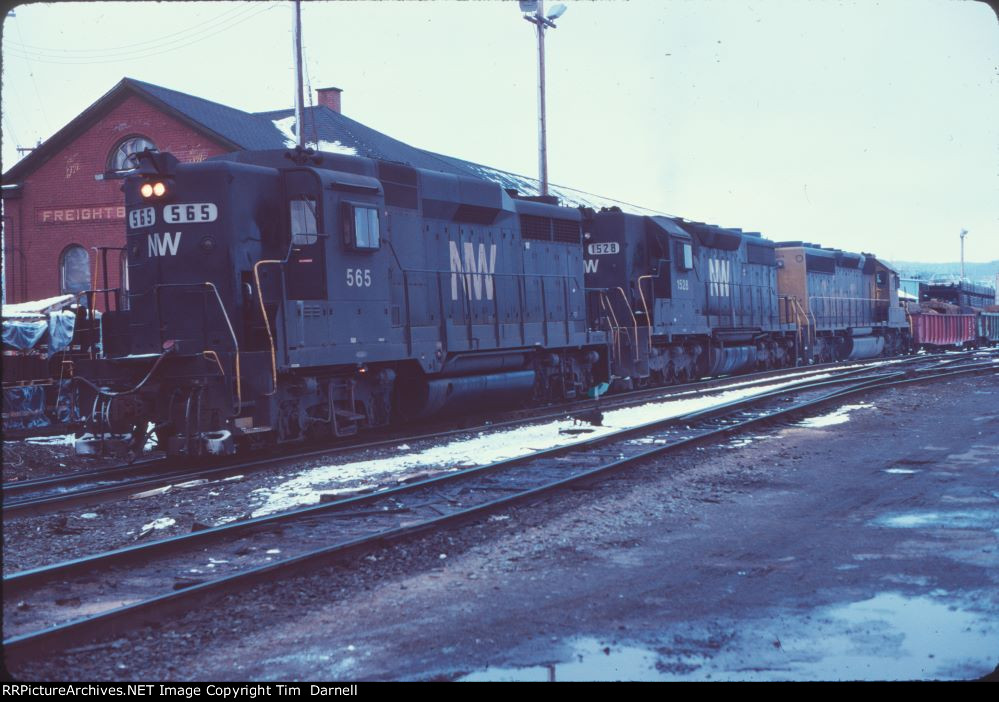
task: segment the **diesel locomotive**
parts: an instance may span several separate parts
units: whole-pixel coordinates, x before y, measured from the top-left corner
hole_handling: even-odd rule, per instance
[[[673,218],[559,206],[552,198],[525,197],[490,182],[359,157],[297,149],[237,153],[183,165],[168,153],[143,152],[138,170],[125,180],[128,286],[102,318],[101,354],[77,365],[79,402],[89,420],[77,451],[139,451],[152,431],[167,453],[187,455],[226,454],[253,446],[349,435],[398,420],[490,406],[599,396],[605,389],[677,382],[707,375],[902,352],[909,347],[908,324],[897,300],[898,275],[873,256],[848,254],[798,242],[779,245],[756,234]]]

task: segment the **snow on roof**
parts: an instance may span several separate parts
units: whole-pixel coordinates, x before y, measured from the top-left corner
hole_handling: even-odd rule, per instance
[[[898,294],[899,299],[904,300],[909,300],[916,301],[918,300],[917,296],[909,293],[900,288],[899,287]]]
[[[3,304],[2,309],[2,317],[7,318],[24,318],[41,317],[50,312],[60,310],[76,300],[75,295],[67,294],[35,301],[31,301],[13,304]]]
[[[293,115],[282,119],[272,120],[273,124],[281,133],[285,140],[285,145],[290,148],[294,148],[298,144],[297,137],[292,128],[295,123],[295,117]],[[306,142],[306,146],[313,145],[316,150],[320,151],[350,155],[358,155],[357,150],[353,147],[345,145],[338,141],[319,140],[318,142]]]
[[[338,141],[332,141],[320,140],[317,142],[310,142],[316,144],[315,148],[319,151],[336,153],[348,155],[358,155],[355,148],[345,145]]]
[[[666,213],[567,187],[549,184],[549,194],[558,197],[566,207],[588,207],[598,211],[602,208],[619,207],[622,211],[643,215],[670,215]],[[535,179],[468,162],[468,165],[482,177],[497,183],[506,189],[516,189],[521,195],[534,196],[539,195],[539,182]]]
[[[277,120],[272,120],[272,122],[276,128],[280,131],[285,139],[285,145],[290,148],[292,148],[297,145],[297,137],[291,129],[295,122],[295,116],[291,116]]]

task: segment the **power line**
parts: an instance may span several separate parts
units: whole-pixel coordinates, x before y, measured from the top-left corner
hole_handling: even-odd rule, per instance
[[[85,57],[78,59],[66,57],[62,59],[35,57],[34,60],[45,63],[67,65],[84,65],[110,63],[119,63],[125,60],[131,61],[149,58],[181,49],[217,35],[234,27],[260,14],[281,6],[277,4],[272,4],[257,11],[245,15],[239,19],[224,26],[209,34],[173,46],[165,45],[157,48],[158,50],[139,55],[131,56],[124,55],[112,57]],[[30,57],[20,53],[15,48],[9,52],[13,56],[29,60]]]
[[[202,30],[209,26],[218,22],[228,15],[237,14],[248,9],[246,4],[232,8],[196,27],[191,27],[180,30],[148,40],[120,46],[120,47],[80,49],[69,49],[41,46],[12,42],[13,46],[19,49],[36,50],[42,53],[50,52],[65,53],[101,52],[113,53],[130,50],[134,47],[141,47],[163,43],[166,39],[189,32],[194,29]],[[151,46],[145,48],[156,48]]]
[[[34,75],[33,67],[30,61],[25,59],[28,66],[29,74],[39,105],[41,111],[47,127],[47,131],[51,133],[51,124],[48,119],[37,85]],[[16,25],[18,33],[23,43],[23,35],[21,31],[20,22],[17,22]]]
[[[20,140],[17,136],[16,132],[13,127],[10,119],[8,115],[4,113],[2,119],[7,128],[13,138],[15,144],[21,144]]]

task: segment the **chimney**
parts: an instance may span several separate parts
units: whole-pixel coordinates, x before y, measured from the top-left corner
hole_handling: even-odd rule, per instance
[[[341,97],[342,89],[335,87],[317,89],[318,99],[318,105],[327,107],[337,113],[341,113]]]

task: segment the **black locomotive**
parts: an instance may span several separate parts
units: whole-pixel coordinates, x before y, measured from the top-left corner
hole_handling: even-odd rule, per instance
[[[904,351],[909,327],[897,302],[897,276],[873,257],[830,252],[834,264],[816,269],[813,260],[827,255],[808,250],[796,262],[760,235],[671,218],[561,207],[548,198],[524,198],[493,183],[364,158],[299,150],[236,153],[193,164],[180,164],[168,153],[145,152],[139,170],[125,181],[129,282],[117,308],[103,314],[103,354],[77,368],[79,395],[90,420],[76,448],[83,454],[108,447],[139,450],[152,430],[168,453],[192,455],[232,453],[237,447],[351,434],[402,419],[504,403],[548,401],[598,395],[609,387],[661,384],[714,374]],[[845,309],[829,301],[842,295]]]

